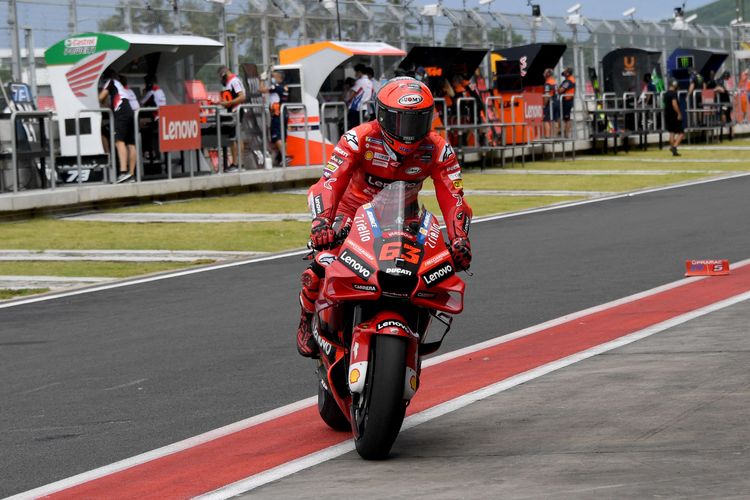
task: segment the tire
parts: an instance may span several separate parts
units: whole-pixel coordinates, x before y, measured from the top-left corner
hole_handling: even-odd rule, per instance
[[[355,432],[355,444],[357,451],[362,458],[370,460],[381,460],[387,457],[397,437],[405,415],[406,403],[403,398],[406,354],[407,345],[404,339],[392,336],[376,335],[374,339],[371,355],[370,367],[367,376],[367,382],[362,404],[355,414],[358,418],[353,422],[358,428],[359,432]]]
[[[318,383],[318,411],[323,421],[334,430],[339,431],[351,431],[351,425],[348,419],[341,410],[333,397],[327,388],[326,389],[320,381]]]

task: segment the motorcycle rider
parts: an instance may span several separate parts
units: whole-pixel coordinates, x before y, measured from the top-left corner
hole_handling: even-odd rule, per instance
[[[333,251],[319,253],[316,259],[302,275],[302,290],[300,294],[301,318],[297,334],[297,348],[302,357],[317,357],[318,348],[311,331],[311,321],[325,269],[337,253],[337,234],[346,233],[358,208],[371,200],[385,186],[395,181],[405,181],[419,188],[428,177],[432,178],[448,235],[449,249],[457,271],[469,269],[472,255],[468,234],[473,211],[464,199],[461,169],[451,145],[443,138],[431,129],[434,106],[433,96],[426,85],[410,77],[397,77],[386,83],[376,95],[376,119],[353,128],[342,136],[332,154],[319,181],[308,190],[308,201],[313,217],[310,238],[314,249]]]

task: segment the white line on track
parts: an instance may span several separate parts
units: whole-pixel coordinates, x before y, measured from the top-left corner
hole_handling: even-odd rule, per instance
[[[5,500],[16,500],[34,498],[47,495],[197,446],[233,433],[238,432],[317,404],[317,397],[313,396],[244,420],[126,459],[10,497]],[[586,358],[626,344],[623,340],[650,331],[646,336],[750,298],[750,291],[741,295],[705,307],[602,345],[543,366],[455,399],[405,419],[402,429],[408,429],[433,418],[463,407],[473,402]],[[423,367],[431,366],[464,355],[535,333],[573,319],[645,298],[704,278],[683,279],[587,309],[442,355],[425,361]],[[341,455],[355,449],[351,440],[293,461],[207,494],[206,498],[226,498],[270,482]],[[750,264],[750,259],[731,264],[733,269]],[[614,344],[618,344],[604,350],[600,349]],[[484,393],[493,390],[497,391],[489,394]]]
[[[0,309],[8,308],[66,297],[85,294],[156,281],[249,264],[280,259],[288,257],[302,255],[309,251],[305,249],[301,249],[272,255],[227,263],[210,265],[187,270],[165,273],[147,277],[120,281],[104,285],[95,286],[69,291],[48,294],[0,303]],[[475,218],[472,222],[479,223],[562,209],[623,198],[716,182],[741,177],[750,176],[750,171],[732,175],[692,181],[668,186],[641,190],[608,196],[565,203],[495,215]]]

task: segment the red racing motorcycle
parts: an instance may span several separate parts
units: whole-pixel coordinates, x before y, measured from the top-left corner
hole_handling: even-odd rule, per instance
[[[436,217],[417,203],[417,186],[399,180],[384,188],[371,202],[360,207],[336,257],[332,254],[319,253],[317,259],[329,262],[312,322],[312,333],[320,348],[318,406],[321,417],[333,430],[352,430],[358,454],[366,459],[382,459],[387,457],[400,430],[408,404],[420,386],[421,358],[437,350],[450,329],[452,316],[463,310],[464,281],[458,277]],[[427,341],[428,327],[433,317],[446,328],[436,341]]]

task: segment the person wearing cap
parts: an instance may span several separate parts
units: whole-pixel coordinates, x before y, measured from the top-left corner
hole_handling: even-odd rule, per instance
[[[559,101],[556,94],[557,83],[552,68],[546,68],[543,73],[545,79],[543,95],[543,131],[545,137],[550,137],[557,134],[555,123],[555,108],[559,106]]]
[[[680,156],[677,149],[684,137],[684,131],[682,110],[680,104],[677,93],[680,84],[675,80],[671,80],[669,84],[668,91],[664,93],[663,98],[665,123],[665,127],[669,134],[669,138],[670,150],[673,156]]]
[[[278,165],[283,165],[281,130],[282,132],[281,110],[281,106],[289,100],[289,90],[288,86],[285,82],[285,76],[283,72],[278,70],[271,71],[271,85],[267,87],[261,82],[261,92],[268,92],[268,101],[271,118],[270,129],[270,140],[276,150],[276,155],[274,163]]]
[[[557,90],[557,92],[561,100],[561,111],[564,124],[564,137],[571,137],[571,116],[574,104],[574,100],[576,89],[576,80],[572,68],[566,67],[562,73],[564,79],[560,84]]]
[[[222,85],[221,102],[218,104],[224,107],[228,112],[232,112],[238,106],[246,101],[246,92],[241,80],[238,76],[232,73],[227,66],[222,66],[216,71]],[[232,163],[224,169],[224,173],[234,172],[238,170],[236,163],[238,156],[238,149],[236,136],[230,140],[230,147],[232,155]],[[222,133],[218,129],[216,133]],[[240,126],[238,122],[236,129]]]

